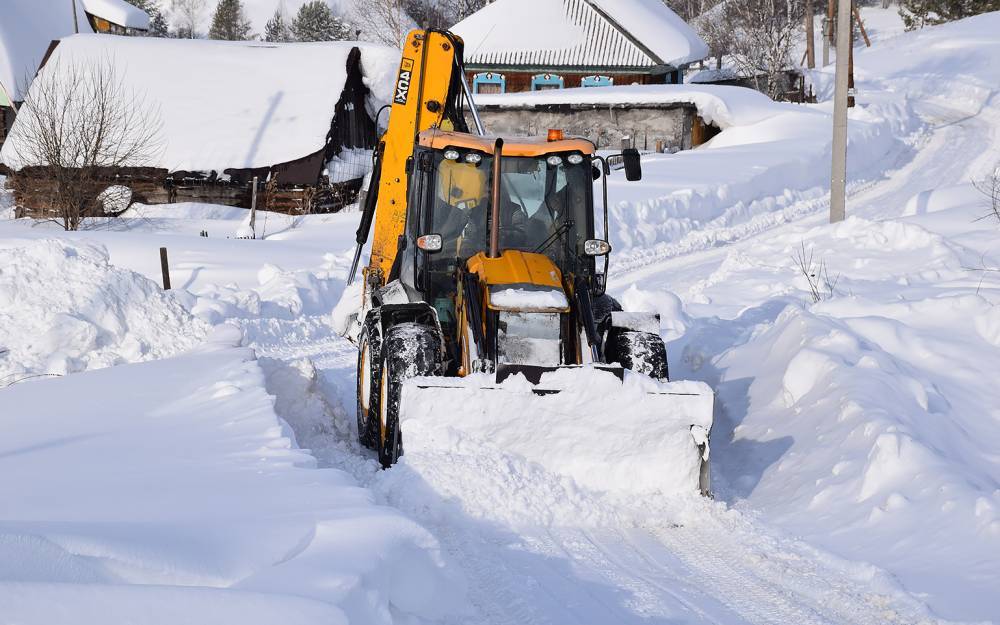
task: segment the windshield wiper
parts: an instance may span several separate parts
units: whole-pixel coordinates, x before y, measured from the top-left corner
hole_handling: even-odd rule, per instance
[[[534,253],[542,253],[556,241],[562,239],[563,235],[573,227],[575,223],[573,220],[568,220],[562,224],[548,237],[537,247]]]

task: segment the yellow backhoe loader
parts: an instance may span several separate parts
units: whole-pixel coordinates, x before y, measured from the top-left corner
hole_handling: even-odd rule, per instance
[[[362,444],[376,450],[383,466],[390,467],[403,453],[400,416],[405,410],[403,389],[409,384],[434,393],[433,378],[488,374],[495,383],[482,390],[496,392],[508,377],[523,375],[540,396],[554,392],[544,386],[547,371],[586,367],[606,369],[608,376],[643,375],[666,382],[669,373],[657,315],[626,313],[605,291],[609,255],[607,181],[614,168],[589,140],[565,137],[558,129],[538,138],[486,137],[465,77],[462,39],[446,31],[418,30],[407,35],[386,129],[377,146],[370,186],[366,194],[349,281],[353,283],[363,249],[374,226],[369,264],[364,268],[359,311],[348,334],[358,346],[357,395],[358,436]],[[708,440],[713,402],[711,393],[658,393],[658,403],[643,402],[645,408],[678,414],[691,431],[690,448],[702,461],[689,490],[708,493]],[[630,181],[641,179],[640,154],[634,149],[615,156]],[[594,181],[603,180],[602,220],[595,209]],[[468,131],[467,113],[476,130]],[[603,238],[596,236],[601,221]],[[447,409],[462,410],[452,402]]]

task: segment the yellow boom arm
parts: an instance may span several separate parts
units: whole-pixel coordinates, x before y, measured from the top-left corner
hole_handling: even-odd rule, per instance
[[[454,79],[456,73],[461,72],[461,40],[453,35],[437,31],[416,30],[409,33],[404,47],[398,76],[394,89],[388,128],[381,141],[381,169],[378,184],[371,258],[367,274],[380,273],[383,279],[388,276],[397,254],[399,236],[403,234],[407,209],[407,188],[406,163],[413,153],[418,133],[431,128],[449,130],[457,123],[464,125],[464,120],[448,119],[454,112],[453,104],[460,93]]]

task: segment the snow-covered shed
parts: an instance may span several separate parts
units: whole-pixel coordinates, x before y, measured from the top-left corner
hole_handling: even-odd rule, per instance
[[[452,30],[463,38],[470,83],[476,93],[498,93],[615,85],[681,83],[683,68],[708,56],[708,47],[691,27],[660,0],[496,0],[454,26]]]
[[[75,33],[143,34],[149,29],[149,15],[124,0],[3,0],[0,10],[0,146],[13,121],[16,104],[23,99],[23,92],[43,60],[53,41]]]
[[[355,195],[370,164],[370,152],[375,140],[375,117],[380,106],[387,101],[399,52],[383,46],[350,42],[286,44],[76,35],[62,39],[40,70],[35,86],[50,74],[58,80],[64,67],[112,63],[118,79],[160,126],[153,157],[117,173],[120,179],[138,176],[133,187],[137,199],[151,204],[192,199],[248,207],[251,196],[250,181],[257,176],[261,191],[268,189],[270,202],[284,202],[284,209],[335,209]],[[0,162],[14,173],[28,174],[34,163],[24,161],[19,124],[15,122],[8,140],[0,152]],[[25,188],[17,204],[31,205]],[[12,176],[16,194],[19,175]]]

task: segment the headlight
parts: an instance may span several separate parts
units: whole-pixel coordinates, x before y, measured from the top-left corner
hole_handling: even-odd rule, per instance
[[[417,247],[426,252],[432,253],[441,251],[443,247],[443,240],[441,235],[437,234],[430,234],[419,237],[417,240]]]
[[[444,153],[444,157],[445,159],[454,161],[459,159],[460,155],[459,151],[454,149],[447,149]]]
[[[552,155],[547,158],[546,161],[550,166],[555,167],[561,165],[563,161],[562,157],[557,155]]]
[[[611,251],[611,246],[608,242],[603,240],[591,239],[584,242],[584,253],[588,256],[603,256],[609,254]]]
[[[572,154],[567,157],[567,160],[570,164],[577,165],[583,162],[584,158],[581,154]]]
[[[464,162],[472,164],[478,164],[482,162],[483,158],[482,154],[475,152],[471,152],[465,155]]]

